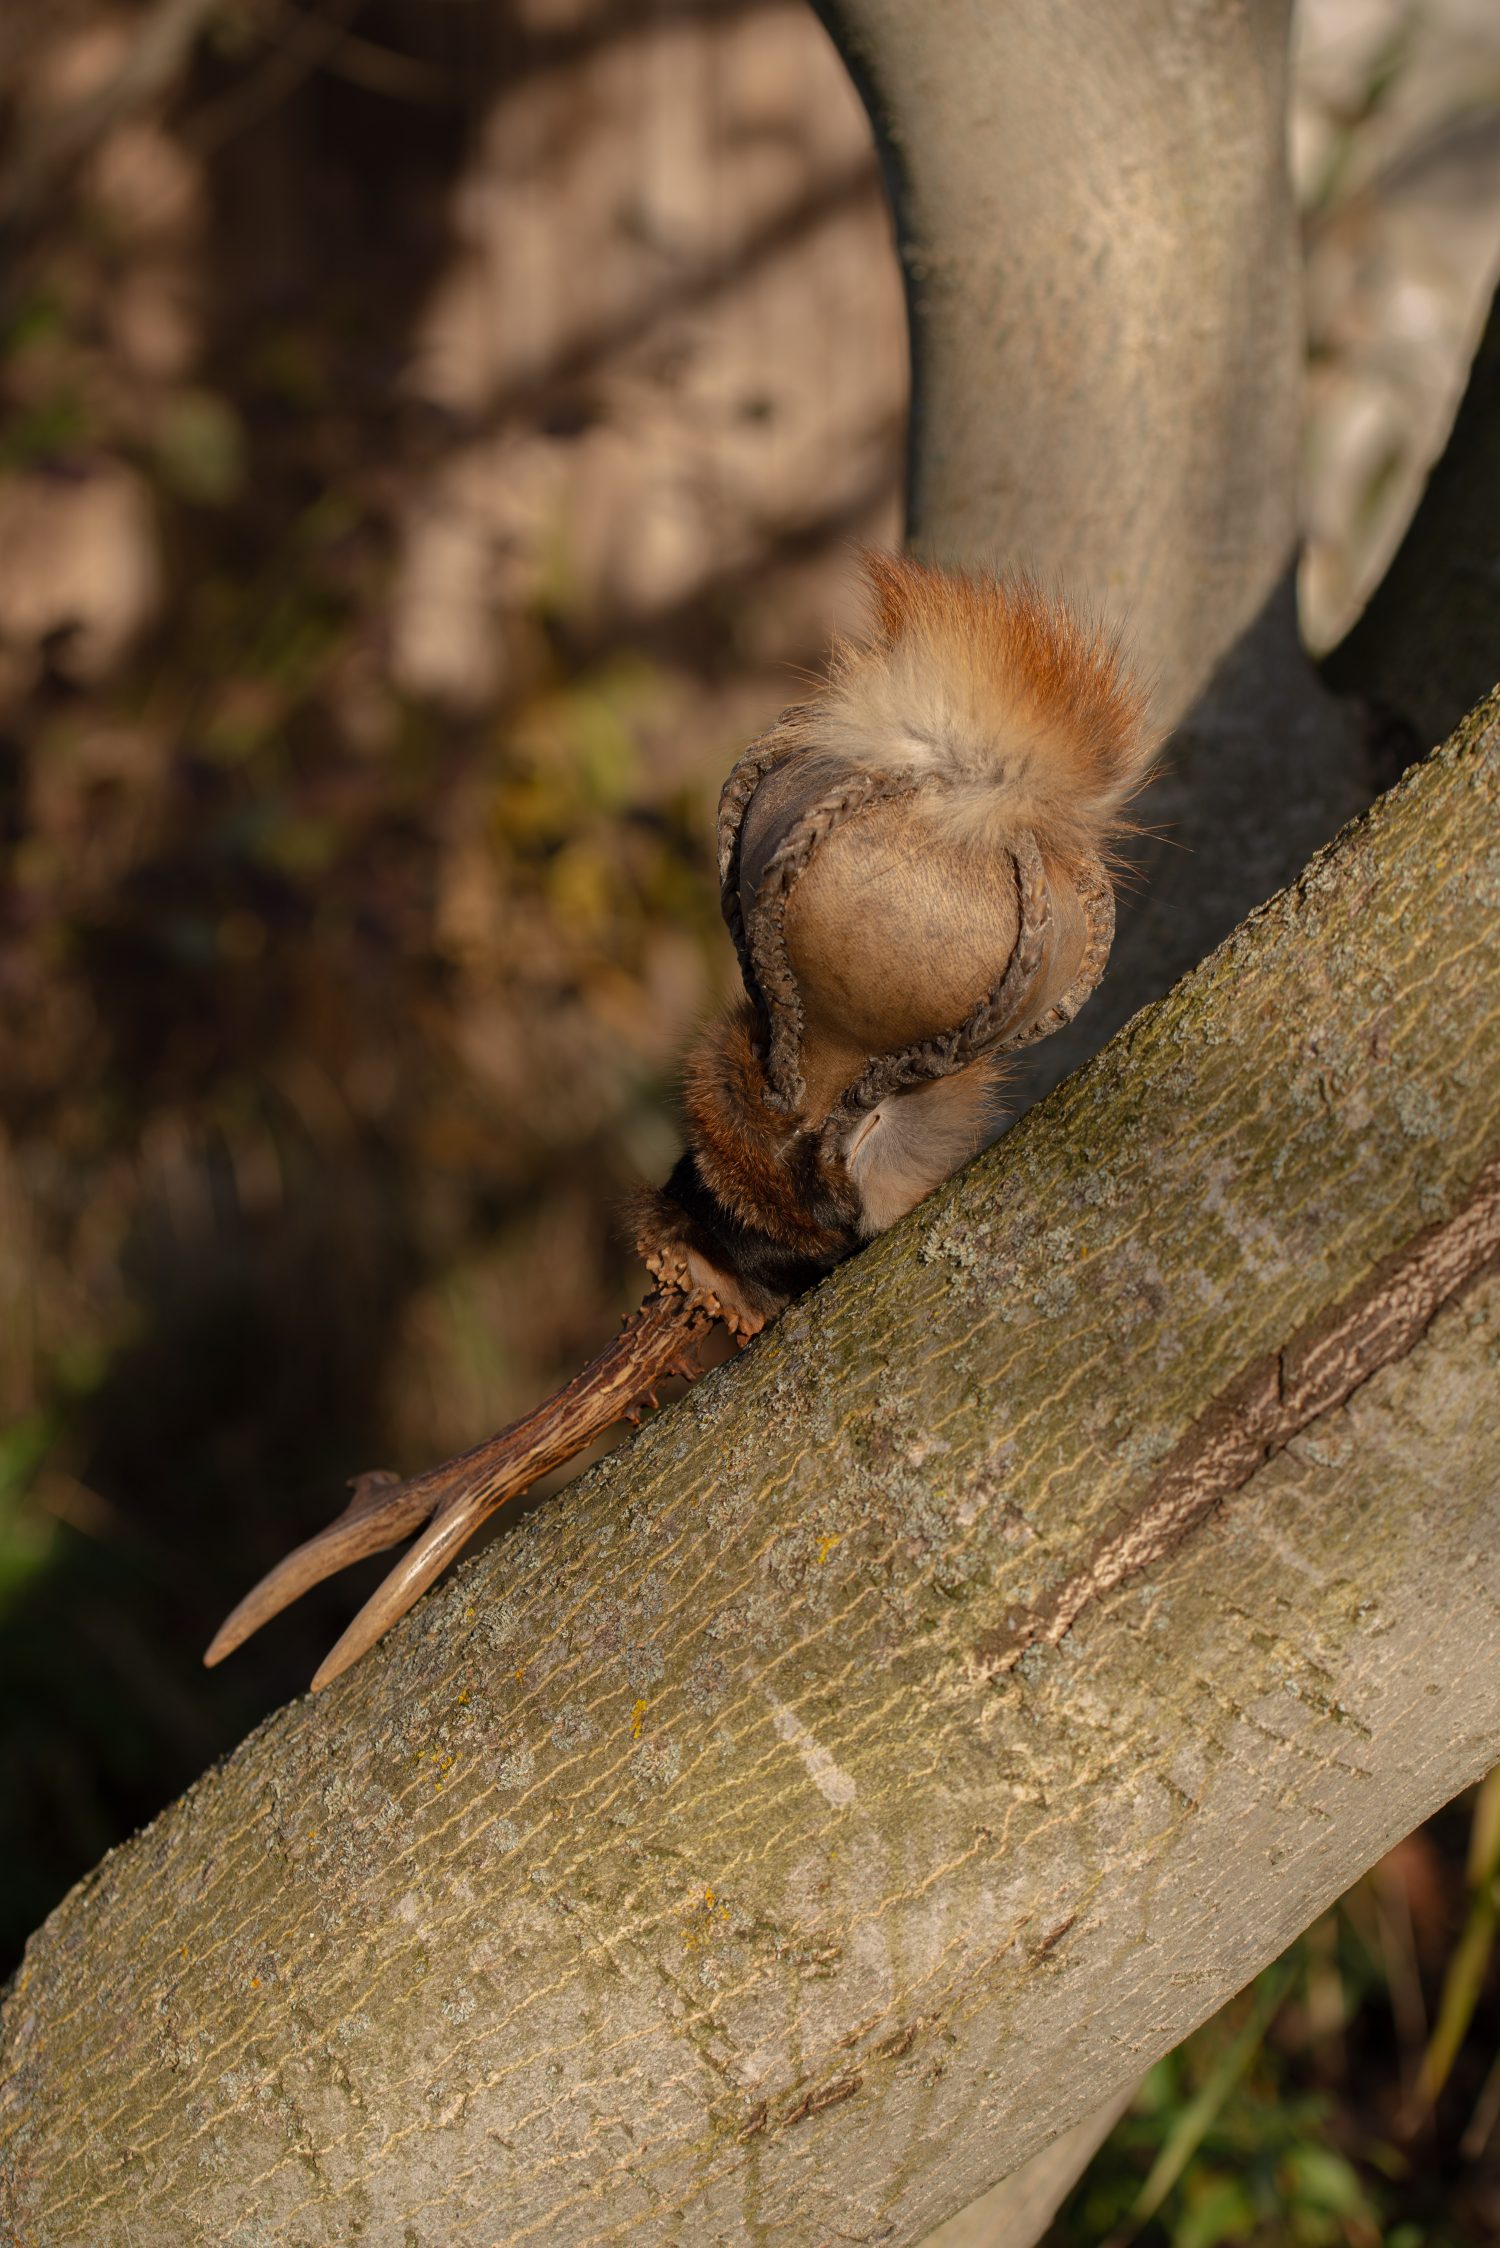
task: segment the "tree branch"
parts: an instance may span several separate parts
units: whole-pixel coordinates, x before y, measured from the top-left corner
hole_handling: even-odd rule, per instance
[[[862,88],[891,169],[911,316],[913,363],[912,526],[917,545],[948,561],[1019,562],[1123,621],[1173,740],[1138,814],[1150,834],[1138,896],[1127,898],[1102,999],[1017,1072],[1017,1105],[1039,1097],[1270,895],[1374,792],[1362,717],[1331,696],[1300,647],[1294,593],[1303,337],[1301,252],[1285,149],[1287,1],[1231,12],[1211,1],[1123,0],[1102,14],[1089,0],[1017,0],[945,11],[941,32],[906,0],[818,0]]]
[[[1302,332],[1300,243],[1285,154],[1287,0],[1229,15],[1210,0],[1170,9],[1157,0],[1129,0],[1104,15],[1087,0],[1020,0],[948,11],[941,32],[903,0],[827,0],[820,10],[857,77],[897,182],[898,229],[911,309],[914,397],[912,515],[916,537],[950,559],[1004,560],[1042,568],[1128,622],[1166,723],[1176,722],[1203,691],[1216,664],[1267,605],[1294,552]]]
[[[34,1942],[4,2019],[0,2136],[10,2232],[60,2248],[160,2239],[321,2243],[368,2237],[576,2244],[635,2238],[915,2241],[1088,2112],[1219,2005],[1400,1835],[1500,1756],[1500,1483],[1493,1407],[1500,1301],[1488,1191],[1500,1145],[1500,697],[1003,1144],[651,1428],[428,1599],[377,1654],[319,1699],[284,1711],[69,1899]],[[1207,1503],[1166,1504],[1186,1473],[1215,1461]]]
[[[1395,711],[1410,726],[1418,750],[1442,739],[1500,670],[1500,300],[1496,295],[1454,427],[1396,557],[1362,616],[1323,667],[1339,692],[1369,695]]]

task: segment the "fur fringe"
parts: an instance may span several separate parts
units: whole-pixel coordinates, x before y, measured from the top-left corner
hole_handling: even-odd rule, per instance
[[[1158,739],[1149,724],[1146,694],[1127,670],[1117,640],[1021,575],[1002,578],[933,570],[904,558],[869,551],[864,558],[876,610],[868,641],[836,647],[827,685],[803,712],[809,754],[832,769],[854,766],[933,781],[916,802],[927,819],[959,841],[988,846],[1028,828],[1044,853],[1100,852],[1120,825],[1122,808],[1146,778]]]

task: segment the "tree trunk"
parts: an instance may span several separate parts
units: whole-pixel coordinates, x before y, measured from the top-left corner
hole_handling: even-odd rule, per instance
[[[5,2016],[1,2137],[9,2234],[57,2248],[121,2244],[598,2242],[621,2239],[914,2242],[1084,2116],[1205,2018],[1396,1839],[1500,1756],[1500,1277],[1500,697],[1014,1134],[637,1439],[471,1564],[329,1694],[283,1711],[69,1899],[34,1942]]]
[[[1064,581],[1128,624],[1169,725],[1197,701],[1217,663],[1268,605],[1294,554],[1303,344],[1300,243],[1284,153],[1289,0],[1229,11],[1211,0],[1128,0],[1103,12],[1090,0],[960,0],[937,16],[904,0],[832,0],[821,12],[855,72],[897,180],[896,209],[911,312],[914,402],[911,497],[914,536],[944,557],[1022,563]]]
[[[1017,1099],[1038,1098],[1273,893],[1375,790],[1362,719],[1323,686],[1299,643],[1293,586],[1304,342],[1300,242],[1285,154],[1289,0],[1230,10],[1208,0],[964,0],[935,14],[906,0],[820,0],[820,10],[856,74],[889,161],[911,313],[913,371],[912,530],[915,543],[947,561],[1022,564],[1125,624],[1172,740],[1159,780],[1141,801],[1143,879],[1126,898],[1110,973],[1096,1003],[1017,1071]]]

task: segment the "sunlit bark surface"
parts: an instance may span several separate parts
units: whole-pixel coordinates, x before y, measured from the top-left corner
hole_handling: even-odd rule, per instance
[[[1500,1499],[1493,1400],[1500,1326],[1494,1162],[1500,1142],[1500,707],[1495,703],[1006,1142],[631,1445],[452,1581],[332,1691],[284,1711],[73,1896],[36,1939],[5,2018],[5,2221],[19,2240],[236,2242],[467,2241],[832,2240],[856,2229],[914,2243],[1183,2036],[1398,1837],[1500,1755]]]

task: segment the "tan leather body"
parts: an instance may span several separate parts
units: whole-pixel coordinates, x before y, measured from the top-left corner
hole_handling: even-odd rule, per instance
[[[832,822],[792,884],[786,902],[782,941],[802,1010],[801,1073],[807,1090],[800,1121],[815,1125],[871,1060],[938,1037],[962,1025],[1003,976],[1017,940],[1020,914],[1015,865],[1003,845],[984,850],[951,841],[928,817],[920,800],[908,795],[862,805]],[[747,809],[740,842],[739,889],[746,924],[753,927],[762,885],[775,854],[827,788],[816,761],[792,758],[766,776]],[[1073,983],[1087,940],[1083,905],[1068,867],[1044,860],[1053,918],[1040,976],[1014,1020],[997,1028],[1003,1037],[1044,1012]]]

